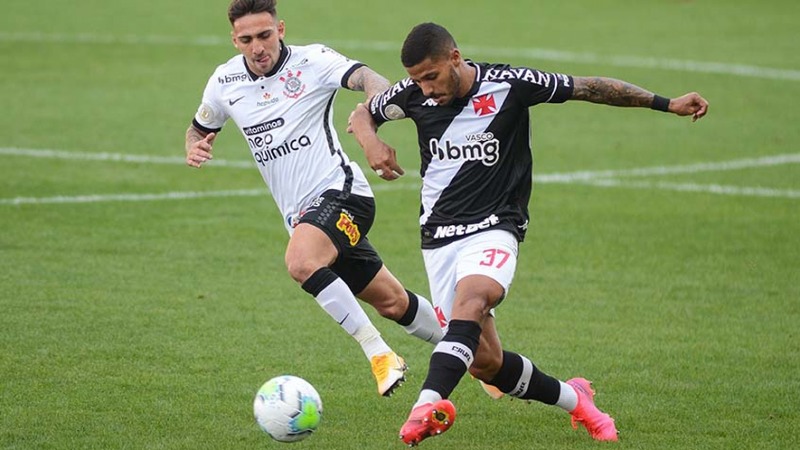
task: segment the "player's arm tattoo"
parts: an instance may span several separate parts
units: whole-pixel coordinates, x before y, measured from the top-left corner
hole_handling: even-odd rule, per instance
[[[573,77],[574,87],[572,99],[586,101],[594,103],[626,107],[650,107],[653,103],[654,94],[644,89],[632,84],[619,80],[601,77]]]
[[[203,140],[205,138],[206,134],[197,129],[194,125],[190,125],[186,132],[185,143],[185,148],[187,152],[190,147],[196,142]]]
[[[367,99],[386,90],[391,86],[388,80],[373,70],[366,66],[362,66],[352,73],[347,82],[347,87],[351,90],[365,92]]]

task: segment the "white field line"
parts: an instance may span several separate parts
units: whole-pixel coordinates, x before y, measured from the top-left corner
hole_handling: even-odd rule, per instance
[[[72,160],[87,160],[153,164],[186,165],[185,158],[177,156],[173,157],[140,155],[134,155],[114,153],[101,153],[81,152],[47,149],[31,149],[11,147],[0,147],[0,155],[22,156],[36,158],[42,158]],[[221,159],[215,159],[209,163],[221,167],[246,168],[253,168],[253,163],[246,161],[229,161]]]
[[[759,167],[764,167],[800,163],[800,154],[783,154],[756,158],[750,158],[718,162],[709,162],[684,165],[647,167],[618,170],[592,171],[583,171],[558,174],[536,174],[534,178],[536,182],[547,183],[572,183],[597,179],[624,177],[639,177],[710,172],[737,170]]]
[[[606,187],[621,187],[639,189],[654,189],[684,192],[695,192],[734,196],[749,196],[779,198],[800,199],[800,190],[777,189],[758,187],[746,187],[723,185],[710,185],[690,183],[654,182],[644,181],[631,181],[615,179],[595,179],[584,182],[593,186]]]
[[[65,196],[41,197],[20,197],[5,199],[0,199],[0,205],[27,205],[50,204],[68,204],[114,202],[138,202],[195,199],[206,198],[233,197],[244,197],[267,196],[269,191],[265,187],[258,189],[226,190],[222,191],[183,191],[152,194],[121,194]],[[395,183],[387,185],[379,185],[371,187],[373,191],[419,190],[419,184]]]
[[[576,52],[539,48],[488,47],[467,45],[460,48],[467,55],[483,56],[493,58],[502,58],[517,57],[538,60],[621,67],[627,67],[729,75],[756,78],[795,81],[800,81],[800,70],[784,69],[742,64],[621,55],[605,55],[587,52]],[[230,46],[230,39],[226,37],[206,36],[188,38],[158,35],[123,35],[117,36],[86,33],[73,34],[28,32],[0,32],[0,42],[43,43],[77,43],[107,45],[153,45]],[[292,39],[292,42],[300,43],[321,42],[342,51],[365,50],[397,53],[401,43],[385,41],[327,40]]]

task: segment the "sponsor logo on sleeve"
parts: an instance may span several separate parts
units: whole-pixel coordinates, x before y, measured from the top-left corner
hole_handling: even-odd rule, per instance
[[[208,123],[212,121],[215,115],[213,108],[209,105],[204,103],[199,106],[198,112],[198,116],[203,122]]]
[[[390,120],[397,120],[401,119],[405,117],[405,113],[401,107],[397,105],[393,104],[388,104],[384,109],[384,116]]]

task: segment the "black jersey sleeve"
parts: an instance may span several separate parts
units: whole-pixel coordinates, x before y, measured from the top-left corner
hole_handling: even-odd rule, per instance
[[[558,73],[546,72],[531,68],[522,67],[505,69],[511,72],[514,76],[507,80],[514,86],[513,90],[519,98],[522,103],[532,106],[541,103],[563,103],[571,98],[574,89],[572,76]]]
[[[411,89],[416,85],[408,78],[407,78],[396,83],[383,93],[374,96],[369,105],[369,110],[377,126],[389,121],[402,119],[408,116],[407,105]]]

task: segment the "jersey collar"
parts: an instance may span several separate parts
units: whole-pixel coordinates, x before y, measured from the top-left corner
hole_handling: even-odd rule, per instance
[[[289,50],[282,40],[280,41],[281,47],[280,54],[278,60],[271,71],[263,76],[269,78],[279,72],[288,58],[289,54]],[[246,70],[248,74],[252,81],[258,80],[261,76],[253,72],[248,65],[243,55],[242,60]]]
[[[468,59],[467,58],[466,63],[475,69],[475,78],[471,87],[469,91],[462,97],[453,99],[453,106],[458,107],[462,107],[469,104],[471,98],[477,93],[480,86],[479,81],[481,77],[481,69],[479,65]]]

